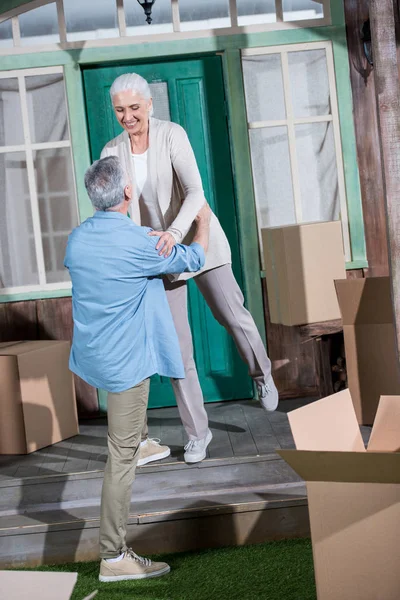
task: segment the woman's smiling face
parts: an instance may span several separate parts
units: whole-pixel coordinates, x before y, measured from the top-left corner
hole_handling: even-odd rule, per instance
[[[147,132],[149,119],[149,114],[152,104],[152,99],[147,100],[142,96],[131,90],[124,90],[114,95],[112,99],[114,109],[117,119],[121,125],[129,134],[136,135]]]

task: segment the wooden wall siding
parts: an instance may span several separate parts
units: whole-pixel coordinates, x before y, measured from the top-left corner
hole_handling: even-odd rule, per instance
[[[73,326],[72,315],[72,301],[70,297],[41,300],[36,301],[37,309],[37,317],[39,329],[39,339],[46,339],[67,340],[72,341]],[[83,381],[80,377],[75,376],[75,381],[78,409],[81,415],[97,415],[99,410],[97,390]]]
[[[306,339],[302,336],[301,327],[290,327],[271,323],[269,313],[266,280],[263,279],[263,290],[268,352],[271,360],[274,379],[279,391],[281,398],[290,398],[304,396],[319,395],[319,383],[317,376],[315,346],[314,340],[310,338]]]
[[[347,37],[353,98],[353,107],[361,188],[367,252],[367,258],[369,263],[368,276],[384,276],[389,274],[387,237],[384,202],[384,188],[377,118],[374,78],[372,70],[365,57],[361,35],[362,26],[369,16],[369,0],[344,0]]]
[[[16,341],[23,340],[34,340],[38,339],[38,330],[36,312],[36,305],[35,301],[25,301],[16,303],[6,303],[0,304],[0,342]]]
[[[71,298],[56,298],[58,299],[38,300],[0,304],[0,342],[24,340],[72,340],[72,313]],[[79,377],[75,377],[75,381],[78,411],[81,416],[96,416],[99,411],[97,390],[83,381]]]

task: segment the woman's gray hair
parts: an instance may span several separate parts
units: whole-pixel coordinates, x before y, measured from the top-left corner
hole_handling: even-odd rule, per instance
[[[118,157],[114,156],[110,156],[94,162],[86,171],[84,181],[88,195],[94,207],[100,211],[114,210],[124,202],[124,190],[127,184],[125,173]]]
[[[124,91],[131,91],[141,96],[146,100],[150,100],[152,96],[149,84],[144,78],[139,75],[135,73],[127,73],[116,78],[113,83],[110,89],[110,95],[112,100],[114,95]],[[153,105],[149,112],[151,117],[153,114]]]

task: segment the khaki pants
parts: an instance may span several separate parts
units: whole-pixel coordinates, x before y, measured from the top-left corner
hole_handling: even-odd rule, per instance
[[[104,475],[101,504],[100,533],[100,558],[114,558],[127,549],[126,542],[126,531],[130,505],[132,484],[135,478],[135,472],[139,453],[139,449],[146,417],[150,380],[146,379],[136,386],[121,393],[108,393],[108,458]]]

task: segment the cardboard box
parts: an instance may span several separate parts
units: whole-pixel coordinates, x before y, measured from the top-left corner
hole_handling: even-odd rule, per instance
[[[23,571],[0,571],[0,598],[10,600],[70,600],[74,588],[78,577],[78,573]],[[97,590],[83,599],[84,600],[92,600],[97,594]]]
[[[70,343],[61,341],[31,341],[0,344],[0,454],[27,454],[75,435],[79,433],[73,377],[68,367]]]
[[[343,323],[348,383],[359,424],[371,425],[374,421],[380,395],[400,395],[400,373],[397,355],[394,319],[391,297],[390,277],[378,277],[361,279],[337,281],[335,282]]]
[[[262,229],[263,248],[270,316],[271,322],[290,326],[340,319],[340,312],[334,286],[334,280],[346,278],[345,260],[343,248],[341,221],[313,223]]]
[[[367,451],[364,446],[349,390],[334,395],[291,412],[288,416],[297,449],[277,451],[306,482],[307,489],[315,573],[318,600],[400,600],[400,396],[382,396]]]

